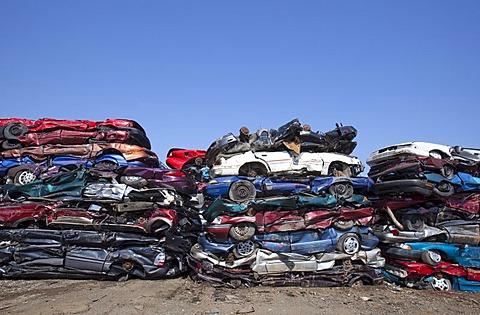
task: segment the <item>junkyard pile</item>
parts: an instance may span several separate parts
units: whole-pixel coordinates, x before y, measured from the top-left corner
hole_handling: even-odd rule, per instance
[[[207,150],[171,149],[167,154],[167,168],[150,149],[150,143],[143,128],[133,120],[109,119],[100,122],[44,119],[0,119],[1,162],[0,247],[0,276],[7,278],[45,278],[56,277],[125,280],[129,278],[157,279],[189,274],[193,279],[221,283],[229,287],[263,285],[338,286],[381,283],[384,279],[419,288],[475,290],[480,282],[478,266],[480,236],[478,214],[480,203],[478,171],[480,151],[418,142],[392,146],[374,152],[367,162],[371,167],[368,177],[358,176],[364,170],[361,161],[350,155],[356,147],[356,128],[338,125],[328,133],[315,132],[295,119],[277,129],[259,129],[253,134],[244,126],[237,137],[230,133],[214,141]]]

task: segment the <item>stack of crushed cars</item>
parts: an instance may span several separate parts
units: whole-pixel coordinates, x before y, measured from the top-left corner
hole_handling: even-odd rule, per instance
[[[480,222],[479,218],[480,202],[480,150],[446,146],[425,142],[409,142],[386,147],[372,153],[367,162],[370,166],[369,177],[375,182],[374,191],[378,197],[372,200],[374,206],[379,212],[380,217],[374,228],[374,233],[381,241],[382,255],[387,259],[384,271],[385,278],[396,283],[415,288],[432,288],[436,290],[459,290],[480,291]]]
[[[238,137],[230,133],[213,142],[206,152],[171,150],[167,157],[167,163],[179,161],[183,153],[190,169],[194,168],[201,179],[211,178],[200,187],[205,200],[202,210],[204,229],[187,257],[187,262],[192,269],[194,278],[235,287],[242,285],[348,286],[363,284],[377,284],[382,281],[381,269],[385,261],[377,247],[379,240],[371,231],[371,226],[375,223],[376,215],[368,196],[371,192],[373,183],[369,178],[356,176],[364,170],[361,161],[350,155],[356,145],[356,129],[350,126],[338,126],[328,133],[312,132],[295,119],[275,130],[260,129],[254,134],[250,134],[248,128],[242,127]]]
[[[0,119],[0,249],[0,277],[9,278],[87,278],[125,280],[131,277],[146,279],[157,279],[175,276],[187,270],[185,256],[201,227],[198,211],[193,207],[197,190],[194,180],[181,171],[170,169],[160,163],[156,154],[150,150],[150,143],[143,128],[135,121],[123,119],[109,119],[102,121],[41,119],[33,121],[25,119]]]

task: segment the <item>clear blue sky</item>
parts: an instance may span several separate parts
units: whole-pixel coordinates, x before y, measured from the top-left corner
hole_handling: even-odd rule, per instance
[[[212,141],[228,132],[237,133],[240,126],[275,128],[294,118],[312,125],[314,130],[328,131],[337,122],[355,126],[359,131],[357,149],[353,152],[364,162],[371,152],[386,145],[413,140],[474,147],[480,146],[480,1],[384,1],[304,1],[260,0],[133,1],[71,0],[45,1],[2,0],[0,6],[0,117],[83,119],[127,118],[136,120],[145,127],[155,152],[164,160],[166,152],[173,147],[206,149]]]

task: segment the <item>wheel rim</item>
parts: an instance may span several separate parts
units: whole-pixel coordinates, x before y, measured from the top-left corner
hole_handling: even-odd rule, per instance
[[[353,191],[353,187],[348,183],[339,183],[334,185],[333,190],[334,195],[341,197],[349,197],[352,195]]]
[[[344,241],[342,247],[345,253],[349,254],[353,254],[357,252],[359,249],[360,245],[357,238],[353,236],[348,236]]]
[[[36,180],[36,175],[31,171],[23,171],[18,177],[18,184],[23,185],[27,184]]]
[[[241,186],[239,186],[235,191],[235,196],[240,199],[244,199],[248,198],[249,194],[250,194],[250,190],[247,186],[243,185]]]
[[[437,264],[441,262],[441,256],[438,252],[434,251],[428,251],[428,254],[430,258],[433,262]]]
[[[340,195],[344,195],[347,191],[347,185],[343,184],[336,184],[334,188],[334,190],[335,194]]]
[[[236,234],[240,236],[244,236],[248,235],[250,231],[250,227],[246,225],[236,225],[238,226],[234,226],[233,228]]]
[[[442,277],[438,277],[434,276],[431,281],[432,288],[435,290],[442,291],[447,291],[451,290],[451,283],[449,279]]]
[[[253,242],[252,241],[248,241],[246,242],[241,242],[237,244],[237,251],[240,256],[248,256],[252,254],[255,248],[255,246]]]

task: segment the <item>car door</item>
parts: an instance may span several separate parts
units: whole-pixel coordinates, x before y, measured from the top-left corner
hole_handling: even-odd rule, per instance
[[[278,152],[255,152],[254,154],[256,158],[264,161],[270,168],[270,172],[275,173],[281,172],[288,171],[293,169],[293,158],[289,152],[285,151]]]

